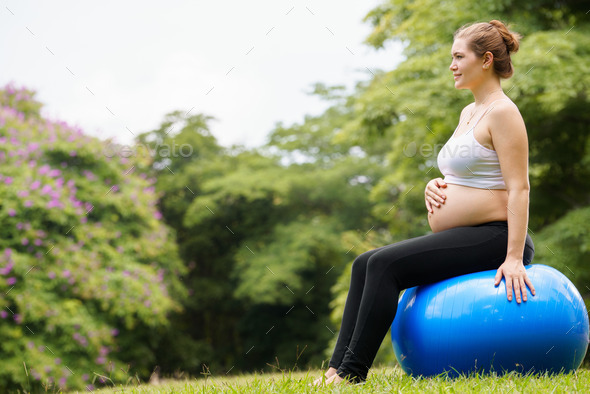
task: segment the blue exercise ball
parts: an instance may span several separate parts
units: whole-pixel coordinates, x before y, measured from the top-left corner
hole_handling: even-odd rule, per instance
[[[589,320],[583,299],[571,281],[554,268],[539,264],[525,265],[526,272],[536,290],[536,296],[532,296],[527,286],[527,301],[518,304],[513,296],[512,302],[507,300],[504,277],[498,287],[494,286],[495,270],[483,271],[451,278],[435,283],[407,289],[400,298],[397,313],[391,327],[391,334],[394,352],[404,372],[412,376],[432,376],[442,374],[453,377],[473,372],[484,373],[495,372],[499,375],[512,371],[527,373],[547,372],[551,374],[576,370],[583,361],[589,342]]]

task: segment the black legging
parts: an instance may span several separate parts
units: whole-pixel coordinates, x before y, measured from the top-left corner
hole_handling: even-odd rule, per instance
[[[496,269],[505,261],[508,241],[508,227],[506,221],[495,221],[474,226],[454,228],[402,241],[366,252],[357,257],[353,263],[350,287],[343,314],[342,323],[337,342],[329,366],[338,369],[338,375],[356,382],[364,381],[385,336],[395,317],[400,291],[412,287],[436,282],[452,277],[475,272]],[[531,264],[534,254],[534,244],[527,233],[523,259],[524,265]],[[490,286],[495,285],[490,281]]]

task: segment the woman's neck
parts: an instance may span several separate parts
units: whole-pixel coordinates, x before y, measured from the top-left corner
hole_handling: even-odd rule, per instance
[[[477,88],[471,89],[474,97],[475,105],[478,106],[483,104],[488,101],[493,94],[499,93],[502,89],[499,80],[490,80],[489,83],[481,84]]]

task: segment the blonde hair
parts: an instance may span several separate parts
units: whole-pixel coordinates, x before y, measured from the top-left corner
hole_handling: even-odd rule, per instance
[[[510,55],[518,51],[519,47],[520,34],[510,31],[503,22],[497,20],[493,20],[488,23],[484,22],[466,25],[457,30],[454,35],[454,39],[460,38],[466,40],[471,50],[479,57],[483,57],[485,53],[489,51],[493,54],[493,67],[495,72],[502,78],[508,79],[512,76],[514,71]]]

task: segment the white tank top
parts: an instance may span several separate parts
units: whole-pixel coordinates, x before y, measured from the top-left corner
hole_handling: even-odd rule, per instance
[[[444,176],[444,181],[448,183],[484,189],[506,189],[497,154],[495,150],[486,148],[479,143],[472,134],[477,123],[489,112],[489,108],[467,132],[460,136],[455,137],[456,128],[452,136],[442,148],[437,157],[437,162],[439,169]],[[490,109],[495,101],[490,104]]]

